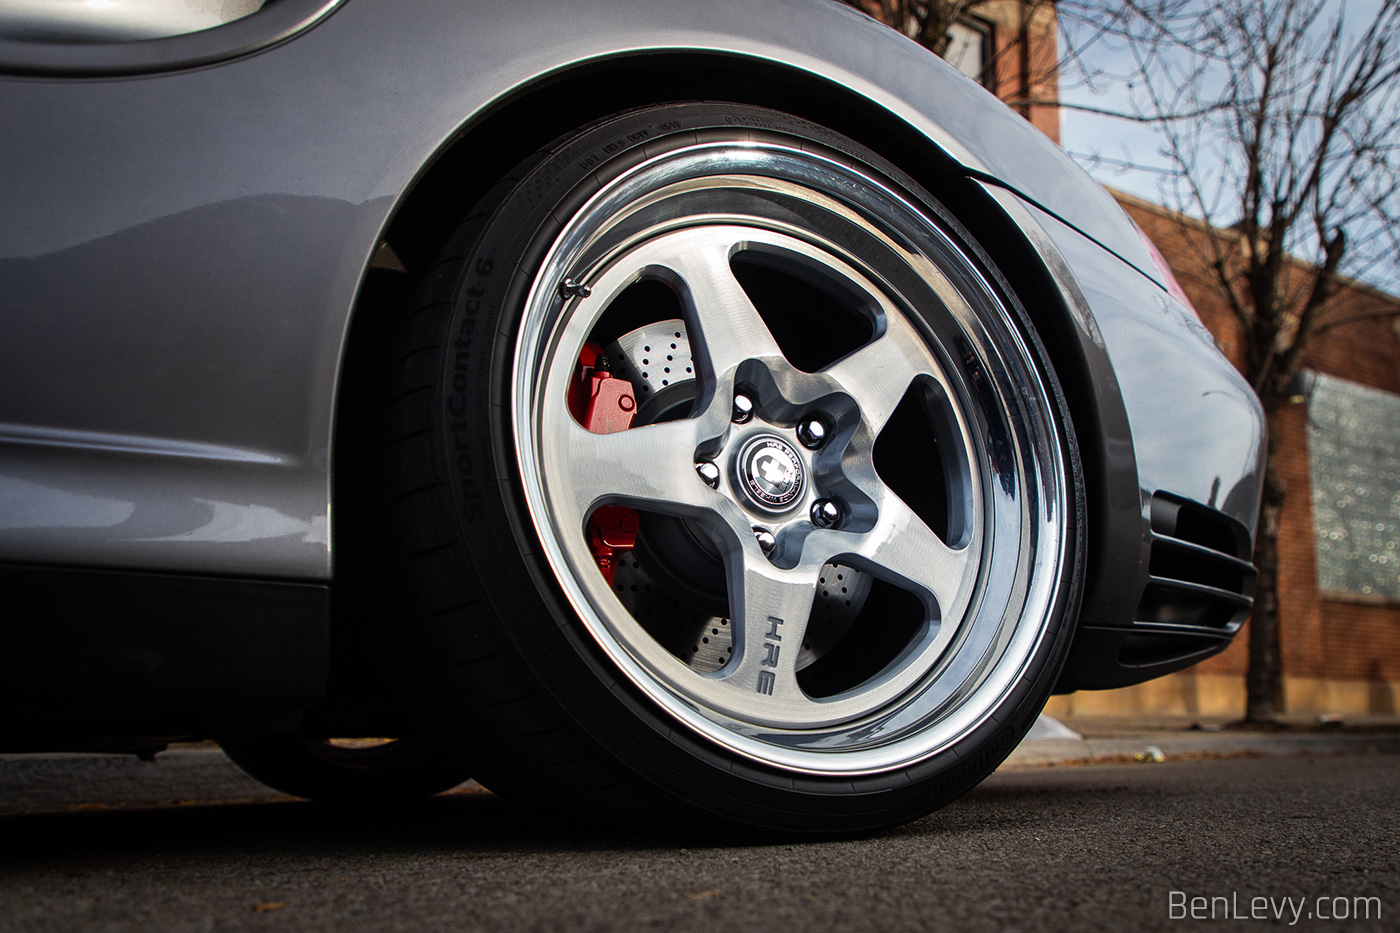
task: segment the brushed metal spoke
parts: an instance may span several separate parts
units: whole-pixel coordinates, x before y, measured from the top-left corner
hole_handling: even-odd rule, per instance
[[[721,378],[747,359],[785,361],[782,352],[762,318],[733,272],[729,259],[746,232],[737,228],[720,227],[685,231],[666,236],[663,247],[648,258],[654,263],[670,270],[676,276],[686,310],[693,353],[708,370],[712,378]]]
[[[871,572],[915,593],[923,599],[937,604],[942,618],[957,618],[968,601],[972,583],[975,579],[977,559],[981,538],[980,530],[974,530],[966,544],[957,548],[951,547],[936,535],[903,501],[887,489],[879,505],[879,517],[874,528],[862,537],[853,553],[861,558]]]
[[[585,515],[596,505],[604,503],[629,504],[672,513],[689,513],[713,507],[716,494],[696,475],[694,454],[698,443],[700,422],[694,419],[658,423],[611,434],[594,434],[567,418],[567,435],[561,444],[563,469],[550,482],[580,515]]]
[[[737,702],[743,708],[776,718],[792,718],[802,706],[812,704],[796,683],[796,664],[817,590],[819,567],[804,566],[786,571],[776,568],[753,546],[746,546],[740,579],[730,586],[736,651],[734,659],[720,672],[723,683],[739,695]]]
[[[828,367],[825,373],[842,386],[856,401],[864,420],[873,435],[878,435],[902,400],[915,379],[928,376],[946,387],[946,381],[937,362],[912,327],[900,314],[890,314],[883,317],[885,331],[874,340]]]

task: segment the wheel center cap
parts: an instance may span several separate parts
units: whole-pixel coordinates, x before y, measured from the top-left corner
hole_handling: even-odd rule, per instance
[[[760,435],[749,440],[742,449],[738,461],[740,484],[752,502],[761,508],[771,511],[783,511],[800,498],[805,487],[805,472],[802,460],[794,448],[778,437],[770,435]]]

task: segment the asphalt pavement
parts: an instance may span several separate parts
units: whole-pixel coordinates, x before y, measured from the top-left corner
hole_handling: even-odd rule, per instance
[[[1400,908],[1400,766],[1387,730],[1364,734],[1282,733],[1237,749],[1229,732],[1191,730],[1186,747],[1163,743],[1183,728],[1069,721],[1083,738],[1042,740],[1081,743],[1050,761],[1035,760],[1030,742],[983,785],[945,809],[886,834],[853,841],[768,845],[725,845],[698,836],[659,836],[572,825],[510,804],[470,785],[389,818],[328,810],[266,792],[207,747],[175,749],[148,763],[110,756],[0,756],[0,930],[693,930],[1113,930],[1207,928],[1396,929]],[[1165,760],[1143,753],[1153,744]]]

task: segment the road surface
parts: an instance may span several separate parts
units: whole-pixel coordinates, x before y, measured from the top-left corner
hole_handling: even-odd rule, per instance
[[[0,763],[0,844],[0,930],[327,930],[613,930],[777,931],[1256,929],[1287,927],[1344,930],[1400,930],[1400,757],[1390,755],[1240,759],[1006,769],[945,810],[879,837],[841,842],[735,846],[695,837],[658,837],[569,826],[478,791],[436,798],[415,812],[386,820],[333,812],[266,794],[228,769],[216,752],[192,753],[132,771],[133,761],[85,756]],[[161,806],[146,805],[183,782],[184,790]],[[1323,920],[1319,915],[1364,913],[1372,919]]]

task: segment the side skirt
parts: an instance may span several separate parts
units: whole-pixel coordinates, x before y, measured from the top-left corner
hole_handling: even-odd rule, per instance
[[[84,746],[84,736],[209,736],[228,730],[270,732],[292,731],[325,691],[329,666],[329,586],[289,582],[0,564],[0,589],[8,606],[0,622],[0,748]]]

